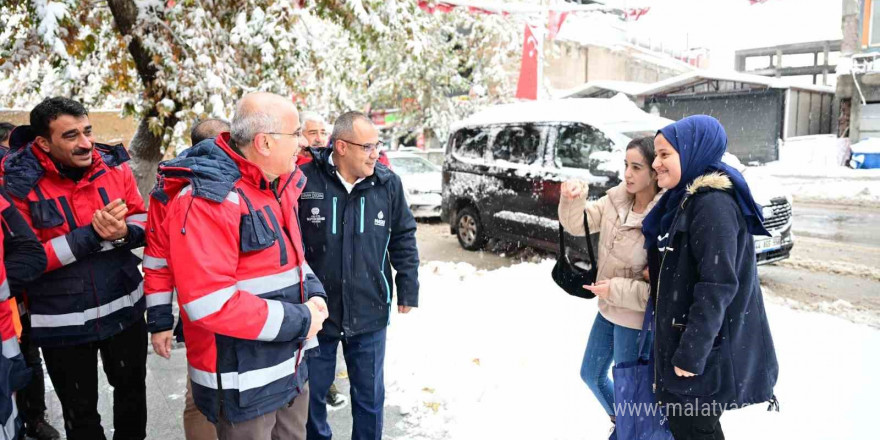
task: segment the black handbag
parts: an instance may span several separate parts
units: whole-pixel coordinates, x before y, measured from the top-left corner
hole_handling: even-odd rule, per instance
[[[564,230],[560,221],[559,228],[559,253],[557,257],[557,261],[552,271],[552,277],[556,284],[569,294],[580,298],[591,299],[595,297],[595,293],[583,288],[583,286],[592,284],[596,281],[598,269],[598,265],[594,253],[592,242],[590,238],[590,231],[588,223],[587,213],[585,211],[584,216],[584,223],[585,235],[590,262],[590,269],[583,269],[571,263],[565,251],[565,245]]]

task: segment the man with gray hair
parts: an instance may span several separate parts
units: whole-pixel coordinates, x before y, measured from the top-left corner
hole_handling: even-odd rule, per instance
[[[161,191],[173,195],[163,227],[168,237],[168,259],[143,263],[154,268],[168,264],[177,290],[181,319],[187,343],[187,358],[194,400],[200,411],[216,426],[219,440],[304,439],[308,404],[308,367],[303,361],[308,344],[322,327],[327,311],[323,287],[306,262],[297,218],[298,200],[306,179],[293,163],[301,133],[297,110],[290,100],[270,93],[251,93],[238,103],[230,132],[200,144],[180,162],[167,165],[168,176]]]
[[[418,305],[418,273],[419,259],[415,236],[416,224],[407,204],[400,178],[379,162],[379,152],[383,145],[372,122],[361,112],[349,112],[340,116],[334,125],[331,148],[314,150],[315,159],[301,168],[308,179],[301,196],[299,214],[307,259],[326,289],[330,316],[318,336],[319,348],[308,360],[310,375],[310,400],[308,434],[310,440],[330,439],[332,434],[327,418],[325,396],[335,376],[337,346],[342,343],[351,389],[353,440],[378,439],[382,438],[384,395],[384,364],[386,328],[390,321],[392,304],[392,266],[396,270],[397,314],[405,314]]]

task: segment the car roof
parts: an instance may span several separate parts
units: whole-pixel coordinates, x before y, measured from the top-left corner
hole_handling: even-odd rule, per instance
[[[396,158],[423,158],[417,154],[406,151],[389,151],[385,153],[389,159]]]
[[[467,118],[452,125],[452,131],[468,127],[502,124],[519,123],[564,122],[582,123],[612,129],[620,132],[658,129],[674,121],[646,113],[624,95],[620,94],[612,98],[595,98],[563,99],[523,102],[493,106],[474,114]]]

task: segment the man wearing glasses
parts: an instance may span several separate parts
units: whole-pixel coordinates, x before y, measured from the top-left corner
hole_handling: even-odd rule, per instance
[[[319,347],[308,360],[310,375],[310,401],[307,431],[309,440],[330,439],[332,433],[327,421],[326,395],[335,375],[336,351],[341,340],[351,387],[353,425],[352,440],[382,438],[384,391],[384,363],[386,328],[390,321],[392,302],[392,265],[396,271],[397,313],[407,313],[418,304],[418,273],[419,261],[415,236],[416,224],[406,202],[400,178],[378,162],[382,144],[378,139],[378,131],[368,117],[358,112],[348,112],[337,118],[331,138],[331,147],[314,151],[314,160],[301,168],[308,180],[300,196],[299,215],[307,260],[327,291],[329,316],[318,336]]]

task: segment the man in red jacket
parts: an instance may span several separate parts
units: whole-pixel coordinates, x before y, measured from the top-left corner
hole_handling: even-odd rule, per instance
[[[185,185],[169,203],[165,223],[169,247],[167,262],[176,287],[187,348],[188,365],[195,404],[217,428],[219,439],[304,439],[308,407],[308,369],[303,357],[327,316],[324,288],[305,260],[297,214],[298,200],[306,179],[294,164],[301,132],[295,105],[279,95],[256,93],[245,96],[237,106],[230,133],[220,134],[211,145],[198,145],[179,161],[162,166],[163,176],[182,178]]]
[[[229,122],[219,119],[206,119],[194,124],[190,134],[192,147],[183,151],[176,159],[160,164],[156,186],[151,192],[148,212],[147,233],[143,264],[144,278],[144,290],[147,308],[147,322],[148,330],[151,334],[151,342],[155,353],[167,359],[171,357],[172,341],[176,335],[178,342],[183,342],[182,326],[180,320],[175,327],[172,310],[172,294],[174,290],[174,281],[167,263],[168,245],[167,231],[162,225],[166,216],[168,203],[189,181],[182,176],[175,176],[173,170],[170,176],[165,176],[163,171],[167,168],[173,169],[185,163],[185,158],[189,153],[200,152],[202,148],[214,148],[213,139],[222,133],[230,130]],[[187,440],[217,440],[217,435],[215,426],[201,412],[196,405],[192,395],[191,381],[187,378],[183,419],[184,432]],[[199,179],[210,179],[210,174],[206,174]],[[229,164],[235,166],[230,159]]]
[[[98,412],[97,368],[99,351],[110,384],[114,387],[114,438],[141,439],[146,438],[146,333],[142,277],[137,267],[141,260],[130,251],[144,244],[146,213],[133,174],[127,163],[130,157],[122,145],[112,146],[95,143],[87,110],[78,102],[62,97],[45,99],[30,112],[30,126],[17,127],[14,138],[24,145],[15,145],[3,161],[3,177],[6,190],[42,245],[47,257],[46,273],[27,287],[26,297],[31,326],[31,341],[42,348],[47,370],[61,402],[68,439],[105,439]]]

